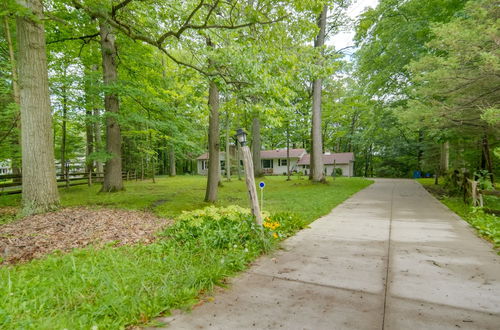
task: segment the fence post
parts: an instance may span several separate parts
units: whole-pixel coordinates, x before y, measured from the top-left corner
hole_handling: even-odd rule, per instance
[[[472,204],[473,206],[477,206],[478,204],[477,192],[477,188],[478,182],[476,181],[469,180],[470,184],[471,184],[471,188]]]

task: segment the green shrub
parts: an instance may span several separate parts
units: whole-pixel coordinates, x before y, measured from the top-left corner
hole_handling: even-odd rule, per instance
[[[212,206],[202,209],[189,212],[183,212],[176,223],[164,231],[161,235],[170,239],[165,241],[165,244],[171,244],[188,245],[193,244],[200,248],[209,250],[216,249],[225,249],[232,250],[237,249],[245,251],[249,255],[255,255],[269,250],[272,246],[272,239],[261,227],[257,225],[254,218],[249,210],[236,206],[232,206],[225,208],[217,208]]]
[[[266,231],[270,233],[275,239],[284,239],[291,236],[301,229],[306,226],[306,222],[300,217],[294,214],[286,212],[281,212],[265,218],[263,225]]]

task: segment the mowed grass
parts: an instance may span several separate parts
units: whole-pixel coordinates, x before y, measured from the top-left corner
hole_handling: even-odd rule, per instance
[[[125,191],[113,193],[99,193],[100,185],[95,183],[92,187],[80,186],[59,189],[62,207],[77,206],[108,207],[151,211],[160,216],[172,218],[184,211],[196,210],[213,204],[204,202],[206,182],[206,176],[178,176],[173,178],[167,177],[158,177],[155,184],[150,180],[125,182]],[[299,180],[296,176],[289,181],[283,176],[271,176],[257,179],[257,185],[260,180],[266,183],[264,190],[264,210],[272,213],[285,211],[295,213],[301,216],[309,222],[327,213],[334,207],[351,195],[370,184],[369,180],[358,178],[328,178],[328,184],[313,184],[307,178]],[[219,188],[218,202],[214,205],[219,206],[237,205],[244,207],[250,207],[245,183],[235,177],[229,182],[223,179],[223,186]],[[0,196],[0,206],[20,206],[20,195]],[[260,188],[258,192],[260,199]]]
[[[267,250],[256,237],[236,223],[229,225],[222,223],[195,235],[191,233],[167,229],[164,237],[151,244],[117,247],[110,245],[100,249],[86,248],[63,254],[56,252],[44,258],[15,266],[0,266],[0,329],[121,329],[134,324],[147,324],[157,316],[172,309],[187,308],[198,302],[203,293],[210,292],[215,285],[224,285],[224,279],[246,268],[249,263]],[[99,187],[75,187],[60,192],[63,206],[87,205],[149,210],[163,216],[174,217],[184,210],[194,210],[210,205],[203,202],[206,177],[179,176],[175,178],[160,178],[156,184],[147,181],[126,183],[127,191],[110,194],[97,194]],[[283,212],[292,212],[309,222],[327,213],[354,193],[369,185],[370,181],[357,178],[337,178],[333,183],[331,177],[329,184],[313,184],[306,180],[285,181],[285,177],[268,177],[263,179],[266,183],[264,202],[264,209],[272,213]],[[234,179],[220,188],[218,205],[235,205],[248,206],[247,193],[243,182]],[[3,205],[19,206],[19,197],[9,197],[1,196]],[[180,235],[182,240],[175,240]]]

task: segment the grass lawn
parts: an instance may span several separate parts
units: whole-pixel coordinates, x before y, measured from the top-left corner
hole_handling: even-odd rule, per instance
[[[151,244],[119,247],[108,246],[102,249],[84,248],[65,254],[56,252],[44,258],[13,266],[0,266],[0,329],[118,329],[135,324],[146,324],[161,313],[177,308],[186,308],[196,303],[204,292],[209,292],[214,286],[223,284],[225,278],[245,269],[249,262],[268,250],[248,221],[216,221],[202,217],[203,221],[195,221],[190,225],[180,221],[164,232],[164,237]],[[83,186],[60,190],[63,206],[86,205],[148,210],[167,217],[175,217],[185,210],[199,209],[208,205],[203,201],[206,177],[180,176],[175,178],[159,178],[156,184],[149,182],[127,182],[125,192],[109,194],[97,194],[98,186],[90,188]],[[306,180],[285,181],[285,177],[266,177],[264,209],[272,213],[280,213],[270,220],[282,223],[281,229],[296,220],[286,212],[295,214],[307,223],[327,213],[351,195],[370,184],[368,180],[356,178],[337,178],[333,184],[331,177],[329,184],[313,184]],[[247,197],[243,182],[235,180],[225,183],[219,192],[219,206],[236,205],[247,207]],[[19,196],[0,196],[0,206],[19,206]]]
[[[480,235],[494,244],[496,248],[500,248],[500,217],[483,212],[480,208],[476,208],[464,203],[462,197],[454,196],[448,196],[440,185],[434,185],[434,179],[416,179],[445,205],[465,220],[478,231]],[[493,196],[484,196],[485,200],[485,206],[493,209],[500,210],[500,199]]]
[[[205,195],[206,177],[202,176],[178,176],[173,178],[167,177],[159,177],[154,184],[151,180],[139,181],[130,181],[125,183],[126,191],[113,193],[99,193],[100,185],[96,184],[90,187],[84,185],[60,189],[62,207],[87,205],[151,211],[163,217],[175,217],[182,212],[201,208],[212,205],[203,201]],[[260,179],[266,183],[264,194],[264,210],[272,213],[284,211],[296,213],[309,222],[327,213],[335,206],[357,191],[367,186],[369,181],[359,178],[343,178],[329,179],[328,184],[312,184],[306,179],[299,180],[294,176],[291,181],[287,181],[285,176],[271,176]],[[233,178],[231,182],[223,181],[223,187],[219,188],[219,201],[214,205],[219,206],[238,205],[244,207],[250,207],[244,181]],[[0,206],[20,206],[20,195],[0,196]],[[260,188],[258,192],[260,199]]]

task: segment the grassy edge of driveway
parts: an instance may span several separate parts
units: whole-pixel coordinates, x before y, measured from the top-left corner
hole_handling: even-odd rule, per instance
[[[464,203],[462,197],[452,196],[448,196],[442,186],[434,184],[434,179],[416,179],[421,184],[435,197],[452,211],[458,215],[472,226],[476,230],[479,235],[493,244],[496,251],[500,256],[500,217],[490,214],[488,214],[479,208],[476,208]]]

